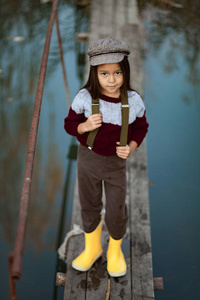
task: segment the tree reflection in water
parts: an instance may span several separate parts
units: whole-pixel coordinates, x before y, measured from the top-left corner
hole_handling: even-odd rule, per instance
[[[179,64],[177,54],[179,52],[180,54],[188,64],[187,80],[194,86],[199,85],[200,81],[199,63],[200,47],[200,41],[199,37],[200,27],[200,18],[199,14],[200,8],[200,1],[196,0],[184,0],[180,1],[170,0],[138,0],[139,7],[141,15],[147,22],[147,39],[155,54],[163,46],[166,41],[170,44],[168,50],[163,66],[167,72],[172,72],[178,68],[179,68]],[[178,51],[174,51],[176,48]]]
[[[0,141],[1,145],[0,158],[0,179],[1,183],[0,190],[0,221],[3,237],[11,250],[14,244],[25,163],[37,84],[45,36],[50,15],[51,3],[43,5],[38,1],[33,0],[11,1],[0,0],[1,9],[0,14],[0,129]],[[48,235],[49,222],[56,229],[58,225],[59,212],[60,207],[55,200],[61,197],[63,181],[63,161],[60,161],[60,155],[58,146],[55,141],[55,122],[56,116],[52,103],[59,100],[50,95],[48,102],[49,115],[45,128],[39,130],[34,167],[28,218],[28,232],[26,244],[32,246],[38,251],[50,247],[55,249],[55,235],[53,240]],[[74,1],[60,1],[58,12],[64,52],[76,50],[75,36],[76,28],[87,27],[88,14],[74,7]],[[51,77],[60,62],[60,57],[55,26],[54,27],[47,70],[46,83]],[[14,36],[22,37],[20,42],[15,41]],[[79,75],[83,77],[82,71]],[[77,61],[79,56],[77,52]]]

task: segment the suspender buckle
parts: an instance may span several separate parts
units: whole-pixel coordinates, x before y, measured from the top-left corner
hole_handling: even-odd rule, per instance
[[[92,147],[88,146],[88,149],[91,150],[92,150]]]
[[[129,108],[129,104],[122,104],[121,107],[121,109],[125,108]]]

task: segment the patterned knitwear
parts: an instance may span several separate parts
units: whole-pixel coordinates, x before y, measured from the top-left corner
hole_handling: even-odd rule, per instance
[[[99,100],[99,110],[102,115],[102,125],[99,129],[94,142],[93,151],[100,155],[109,156],[116,155],[116,142],[120,141],[121,124],[122,120],[121,115],[121,97],[117,98],[109,97],[102,94]],[[76,136],[78,140],[82,145],[87,147],[86,143],[89,132],[82,134],[78,134],[77,128],[80,123],[85,122],[92,113],[91,103],[92,99],[90,93],[85,89],[81,89],[75,97],[68,114],[64,122],[64,127],[67,133],[73,136]],[[133,91],[128,91],[129,113],[128,139],[127,144],[129,144],[131,140],[137,142],[138,146],[141,144],[148,130],[148,124],[146,120],[145,107],[141,98],[137,92]]]

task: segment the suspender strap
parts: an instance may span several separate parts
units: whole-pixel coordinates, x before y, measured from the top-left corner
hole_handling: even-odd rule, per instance
[[[122,118],[122,122],[120,138],[120,146],[126,146],[127,144],[128,129],[129,117],[129,111],[128,96],[121,95],[121,104]],[[95,138],[98,132],[99,128],[96,128],[96,129],[90,132],[87,139],[87,144],[89,149],[92,150]],[[99,99],[92,99],[92,114],[100,113],[99,112]]]
[[[121,94],[121,106],[122,118],[122,122],[120,138],[120,146],[126,146],[127,144],[128,131],[129,115],[129,111],[128,96],[123,94]]]
[[[99,129],[99,128],[94,129],[96,130],[90,131],[90,132],[88,136],[87,140],[86,144],[87,143],[89,149],[92,150],[95,138]],[[92,114],[100,113],[99,112],[99,99],[92,99]]]

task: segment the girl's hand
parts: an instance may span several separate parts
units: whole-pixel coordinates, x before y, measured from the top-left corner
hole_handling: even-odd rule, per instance
[[[83,133],[95,130],[97,128],[101,127],[102,125],[102,114],[100,113],[96,114],[94,114],[90,115],[86,121],[80,124],[79,125],[77,129],[79,134],[83,134]]]
[[[102,114],[100,113],[96,114],[94,114],[90,115],[84,125],[85,125],[85,132],[91,131],[102,126]]]
[[[123,146],[119,146],[120,144],[120,142],[117,142],[116,152],[117,156],[118,156],[123,159],[126,159],[134,152],[138,145],[135,141],[132,141],[128,144],[130,145]]]

